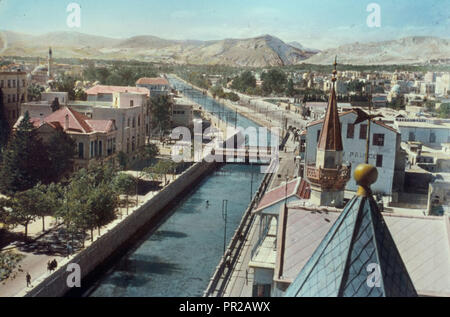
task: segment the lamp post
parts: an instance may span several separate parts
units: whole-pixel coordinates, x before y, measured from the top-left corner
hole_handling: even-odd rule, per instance
[[[223,252],[225,255],[226,247],[227,227],[227,215],[228,209],[227,211],[228,205],[228,200],[223,200],[222,207],[222,215],[224,222],[224,241]]]

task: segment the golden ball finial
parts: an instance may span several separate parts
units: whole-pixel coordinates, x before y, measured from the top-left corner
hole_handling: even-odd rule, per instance
[[[360,187],[357,194],[360,196],[366,196],[370,194],[370,186],[376,182],[378,178],[378,173],[377,169],[373,165],[367,164],[360,164],[355,170],[354,174],[354,178],[356,182]]]

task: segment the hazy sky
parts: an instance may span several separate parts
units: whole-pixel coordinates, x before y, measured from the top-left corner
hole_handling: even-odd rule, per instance
[[[270,34],[278,37],[285,41],[297,41],[308,47],[323,49],[346,43],[387,40],[413,35],[431,35],[448,38],[450,33],[450,0],[380,0],[376,1],[354,0],[188,0],[82,0],[75,1],[57,0],[0,0],[0,29],[33,34],[41,34],[56,31],[73,31],[119,38],[137,35],[152,35],[172,39],[196,39],[205,40],[252,37],[264,34]],[[81,28],[70,29],[66,23],[67,15],[66,8],[71,1],[81,4]],[[368,28],[366,21],[369,14],[366,10],[369,3],[378,3],[381,8],[381,28]]]

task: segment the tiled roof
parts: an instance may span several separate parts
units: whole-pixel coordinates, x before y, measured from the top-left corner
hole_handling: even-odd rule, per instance
[[[30,120],[36,128],[40,127],[44,121],[55,129],[60,128],[64,128],[66,123],[66,116],[68,116],[69,122],[68,131],[82,133],[86,134],[95,132],[106,133],[110,131],[114,128],[114,122],[111,120],[93,120],[74,110],[67,107],[65,107],[51,114],[43,119],[37,118],[31,118]]]
[[[394,132],[398,134],[399,132],[394,128],[384,123],[383,121],[379,120],[372,119],[371,122],[381,126]],[[320,119],[322,120],[317,120],[309,123],[306,127],[310,127],[315,125],[320,124],[324,122],[324,119]],[[352,113],[356,115],[357,115],[356,111],[352,110],[344,112],[343,112],[339,114],[339,117],[341,117]]]
[[[304,199],[309,199],[311,190],[310,191],[310,186],[306,181],[301,178],[297,178],[287,183],[285,183],[273,189],[265,194],[259,203],[255,211],[256,212],[260,211],[279,202],[291,197],[295,195],[299,198]]]
[[[159,77],[155,77],[157,78],[141,78],[135,83],[138,85],[165,85],[169,86],[170,85],[167,79],[165,78]]]
[[[387,226],[372,197],[355,196],[348,204],[302,269],[295,281],[291,284],[286,293],[286,297],[403,297],[418,296],[403,261]],[[370,275],[373,271],[372,265],[378,267],[380,286],[369,285]]]
[[[97,85],[85,91],[89,95],[105,94],[120,93],[132,93],[145,94],[150,97],[150,92],[147,88],[139,87],[114,86],[98,85]]]
[[[389,229],[414,285],[419,295],[450,296],[450,227],[445,217],[420,217],[404,216],[386,213],[383,217]],[[285,233],[278,239],[280,244],[278,261],[275,279],[288,283],[292,283],[321,242],[339,216],[338,212],[327,212],[304,208],[303,207],[289,208],[285,223],[280,223],[279,233],[284,229]]]
[[[341,132],[341,128],[338,111],[336,95],[334,85],[331,90],[327,111],[325,116],[324,125],[323,129],[321,131],[319,140],[318,145],[318,149],[336,151],[343,151],[342,137]]]

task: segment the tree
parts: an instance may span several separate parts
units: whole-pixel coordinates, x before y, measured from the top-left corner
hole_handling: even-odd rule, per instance
[[[155,174],[160,176],[163,175],[164,177],[164,184],[167,184],[167,174],[174,172],[177,165],[176,163],[171,161],[165,160],[159,160],[157,164],[151,167],[144,170],[144,173],[153,177]]]
[[[41,94],[46,90],[42,86],[32,83],[33,84],[29,85],[27,89],[28,101],[37,101],[41,99]]]
[[[448,103],[444,104],[440,104],[442,105],[439,107],[439,117],[445,119],[450,118],[450,104]]]
[[[77,153],[76,142],[66,133],[62,129],[58,129],[55,134],[52,135],[47,145],[47,149],[48,157],[50,163],[52,167],[52,173],[50,180],[54,182],[58,182],[68,173],[72,171],[74,163],[74,158]]]
[[[151,110],[153,121],[153,125],[159,128],[161,136],[166,130],[170,129],[171,111],[172,105],[169,97],[164,95],[159,95],[161,96],[156,96],[152,97],[151,102]]]
[[[3,161],[0,170],[0,192],[7,194],[13,194],[20,191],[24,191],[33,188],[39,182],[48,183],[51,168],[46,148],[42,141],[38,136],[30,119],[28,112],[26,112],[16,131],[12,137],[3,153]]]
[[[63,194],[61,185],[53,183],[49,185],[38,184],[32,189],[39,193],[39,199],[35,201],[37,205],[36,212],[36,216],[42,217],[42,231],[45,232],[45,217],[50,216],[55,216],[62,206]]]
[[[128,156],[122,151],[121,150],[118,154],[117,158],[120,166],[122,170],[125,170],[127,168],[128,160]]]
[[[15,194],[12,200],[12,205],[9,217],[11,220],[11,222],[17,225],[21,225],[25,227],[25,237],[29,236],[28,235],[28,226],[31,222],[35,220],[39,213],[41,207],[42,197],[42,193],[35,188],[33,188],[28,190]]]
[[[276,93],[281,93],[285,91],[285,87],[287,83],[287,78],[286,74],[282,71],[277,69],[271,69],[271,70],[262,74],[261,79],[263,80],[263,84],[262,88],[267,94]]]
[[[232,82],[231,88],[239,91],[244,93],[248,90],[256,87],[256,79],[250,71],[245,71],[239,76],[234,79],[233,80],[233,84]]]
[[[296,91],[294,87],[294,83],[292,79],[289,79],[286,90],[286,95],[290,97],[294,97],[296,93]]]
[[[1,160],[1,154],[3,150],[6,146],[8,141],[10,130],[5,111],[3,100],[4,97],[2,89],[0,87],[0,162]]]
[[[91,230],[95,226],[98,230],[100,235],[100,229],[116,219],[116,210],[118,206],[118,202],[117,195],[114,190],[109,184],[103,183],[91,191],[89,196],[87,210],[86,210],[89,215],[88,218],[93,220],[93,222],[89,222],[90,228]]]
[[[142,151],[143,157],[143,158],[147,160],[151,160],[157,157],[160,153],[159,149],[157,145],[152,143],[148,143],[150,144],[146,144]]]
[[[59,92],[68,92],[69,98],[69,100],[76,100],[75,95],[76,95],[75,90],[76,79],[70,76],[62,75],[54,84],[54,88]]]
[[[114,183],[114,187],[117,193],[119,194],[126,195],[127,216],[128,215],[129,201],[129,195],[133,195],[134,194],[136,181],[134,177],[130,175],[123,173],[119,173],[116,177]]]
[[[59,100],[58,98],[55,98],[53,102],[52,101],[51,106],[52,112],[55,112],[60,109],[60,105]]]

